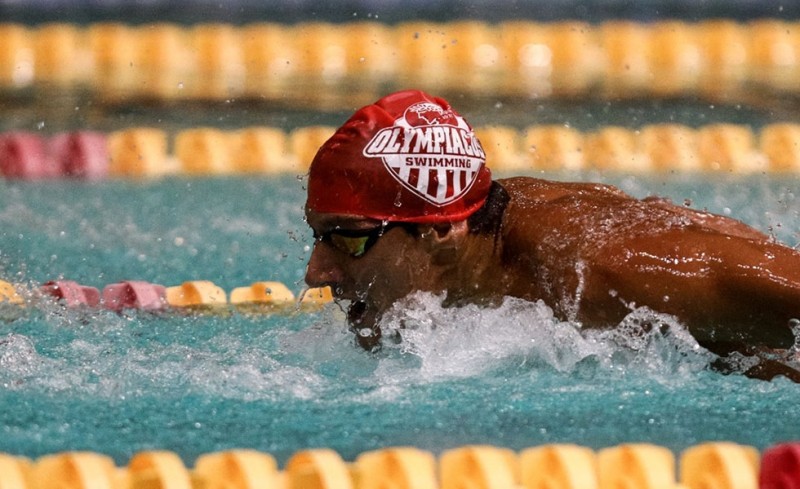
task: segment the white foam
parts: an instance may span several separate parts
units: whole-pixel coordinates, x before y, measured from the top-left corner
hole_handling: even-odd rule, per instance
[[[39,358],[32,341],[26,336],[19,334],[10,333],[5,336],[0,338],[0,369],[7,374],[22,376],[28,375],[35,371]]]
[[[375,374],[387,382],[430,381],[447,378],[477,376],[484,372],[510,366],[530,369],[533,376],[541,369],[571,374],[588,369],[594,371],[645,371],[653,375],[682,375],[705,368],[712,355],[704,350],[674,318],[645,309],[634,310],[617,328],[606,331],[583,329],[576,323],[559,321],[554,317],[551,309],[541,302],[531,302],[507,297],[498,308],[490,308],[471,305],[455,308],[443,307],[441,297],[425,293],[415,293],[397,304],[385,317],[382,327],[386,336],[398,335],[402,340],[395,344],[386,341],[383,349],[392,349],[401,355],[416,358],[416,372],[408,369],[409,362],[400,362],[394,355],[384,360]],[[407,367],[405,371],[397,367],[404,363]]]

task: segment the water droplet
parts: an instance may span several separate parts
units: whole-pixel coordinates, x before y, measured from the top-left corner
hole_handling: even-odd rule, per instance
[[[794,344],[791,349],[792,351],[796,353],[800,352],[800,319],[793,318],[789,320],[789,326],[794,336]]]

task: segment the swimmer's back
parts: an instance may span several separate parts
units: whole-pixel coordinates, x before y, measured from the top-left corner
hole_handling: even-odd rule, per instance
[[[509,215],[510,221],[528,227],[534,224],[542,233],[555,229],[561,231],[560,224],[568,224],[567,233],[583,231],[596,238],[598,231],[605,233],[606,239],[610,238],[609,233],[622,232],[636,232],[657,233],[662,230],[689,227],[746,239],[769,240],[768,236],[737,220],[672,204],[668,199],[657,197],[637,199],[610,185],[591,183],[559,182],[527,177],[515,177],[497,180],[510,194]],[[524,216],[525,223],[520,222],[515,216]],[[550,222],[553,218],[559,222]]]
[[[557,317],[600,327],[614,327],[635,307],[646,306],[654,310],[680,318],[700,344],[714,351],[722,351],[730,345],[762,345],[774,348],[788,348],[794,340],[787,321],[798,315],[800,275],[796,268],[800,253],[777,243],[762,233],[736,220],[674,205],[662,199],[635,199],[612,187],[589,184],[566,184],[526,178],[515,178],[498,182],[508,191],[510,199],[503,222],[503,262],[512,280],[511,295],[533,300],[542,299],[553,308]]]

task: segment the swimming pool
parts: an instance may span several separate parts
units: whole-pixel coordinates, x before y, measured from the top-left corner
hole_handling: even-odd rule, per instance
[[[699,348],[677,323],[665,332],[644,332],[637,323],[651,311],[637,311],[614,331],[593,334],[554,320],[544,305],[509,299],[496,309],[442,308],[441,298],[419,293],[398,304],[382,325],[389,332],[403,321],[402,342],[387,342],[381,352],[368,354],[355,347],[339,307],[268,314],[236,310],[114,313],[103,309],[69,309],[34,298],[31,292],[48,280],[63,278],[96,287],[134,278],[170,286],[197,279],[211,280],[227,291],[261,280],[278,280],[299,293],[312,239],[302,220],[303,170],[286,174],[189,176],[187,171],[153,179],[135,179],[26,181],[0,180],[0,278],[17,284],[32,302],[25,310],[0,304],[0,451],[30,457],[82,449],[109,455],[121,466],[142,450],[174,450],[188,465],[202,454],[243,447],[273,454],[281,464],[304,447],[331,447],[348,460],[374,448],[408,445],[436,452],[471,444],[491,444],[516,450],[566,441],[597,449],[641,440],[679,451],[704,441],[727,440],[762,448],[798,437],[798,386],[780,378],[768,383],[710,371],[711,355]],[[575,93],[492,93],[492,84],[441,85],[442,91],[476,127],[498,124],[517,131],[516,139],[527,138],[539,125],[558,128],[553,138],[589,135],[610,126],[625,127],[626,135],[643,139],[649,125],[676,124],[702,132],[718,123],[741,125],[726,133],[705,131],[721,148],[756,152],[759,131],[779,122],[797,123],[794,89],[785,82],[799,63],[778,66],[780,57],[770,65],[750,57],[743,83],[732,70],[737,90],[710,99],[694,91],[665,94],[626,91],[641,81],[641,64],[611,92],[606,78]],[[327,79],[301,74],[279,92],[263,97],[184,98],[192,84],[174,83],[167,91],[178,99],[108,98],[97,86],[75,84],[57,89],[23,84],[5,99],[1,131],[25,129],[46,137],[64,130],[118,131],[153,125],[171,136],[202,126],[232,131],[251,126],[275,126],[288,135],[311,126],[337,126],[359,104],[371,102],[377,93],[411,83],[441,87],[416,64],[413,72],[395,78]],[[750,165],[741,174],[716,161],[684,174],[676,161],[660,171],[603,171],[589,164],[574,172],[521,170],[536,177],[609,182],[638,197],[657,194],[692,207],[739,218],[791,245],[800,243],[799,174],[772,172]],[[538,91],[541,73],[563,82],[580,63],[563,62],[581,51],[573,44],[564,52],[551,51],[553,64],[527,81]],[[703,25],[740,43],[752,34],[742,25]],[[742,67],[736,57],[721,56],[698,72],[705,76],[719,68]],[[767,22],[762,34],[790,52],[797,47],[769,37],[784,26]],[[571,25],[551,31],[547,42],[571,36]],[[662,59],[668,68],[661,75],[674,75],[684,64]],[[467,23],[462,31],[486,35],[485,27]],[[168,25],[162,40],[173,42],[179,29]],[[691,52],[692,43],[676,43],[673,54]],[[65,63],[54,62],[52,75],[68,73]],[[546,52],[540,48],[525,59],[537,63]],[[642,32],[632,25],[633,41]]]
[[[516,449],[553,442],[571,442],[598,448],[633,441],[649,441],[678,451],[701,441],[728,440],[763,448],[778,441],[798,438],[800,389],[782,378],[769,383],[708,371],[709,357],[677,325],[666,335],[637,331],[634,320],[612,333],[592,335],[553,320],[546,306],[509,299],[498,309],[443,309],[437,297],[418,295],[397,308],[392,318],[419,325],[373,356],[354,347],[342,314],[333,304],[320,312],[268,315],[237,313],[223,315],[133,312],[122,316],[103,310],[67,310],[54,305],[27,309],[19,319],[0,324],[0,409],[3,413],[0,450],[30,456],[79,449],[102,452],[122,463],[139,450],[159,448],[173,450],[189,462],[201,454],[236,447],[256,448],[284,460],[302,447],[334,447],[346,460],[375,447],[410,445],[437,452],[464,444],[487,443]],[[170,285],[193,279],[210,279],[227,290],[259,280],[280,280],[299,291],[312,237],[302,221],[303,180],[289,176],[268,178],[169,179],[150,181],[0,183],[0,249],[4,276],[31,287],[60,275],[94,287],[132,278]],[[795,246],[798,242],[797,177],[723,176],[712,179],[675,175],[648,176],[555,174],[545,176],[607,180],[636,195],[661,194],[697,207],[737,216]]]

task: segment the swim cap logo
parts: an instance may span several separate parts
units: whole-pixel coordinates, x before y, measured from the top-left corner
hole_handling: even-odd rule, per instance
[[[408,108],[404,114],[405,121],[411,126],[430,125],[447,124],[457,126],[458,121],[454,112],[450,109],[446,110],[436,104],[428,102],[422,102],[414,105]]]
[[[463,119],[450,109],[444,109],[435,103],[421,102],[407,108],[402,117],[398,118],[391,127],[384,128],[377,132],[364,148],[363,153],[366,157],[380,157],[390,174],[405,187],[418,196],[437,206],[447,205],[463,197],[469,190],[477,178],[479,171],[485,162],[485,152],[472,131]]]

